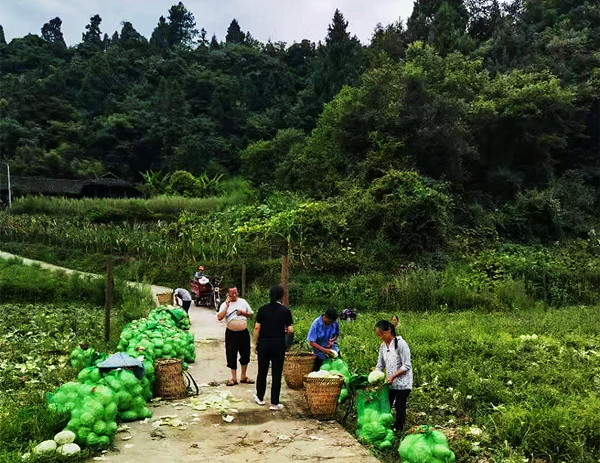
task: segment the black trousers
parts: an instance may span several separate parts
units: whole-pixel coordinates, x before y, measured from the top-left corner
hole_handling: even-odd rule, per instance
[[[182,307],[185,312],[188,313],[190,306],[192,301],[182,301]]]
[[[319,371],[321,367],[325,360],[326,359],[321,359],[317,357],[315,357],[313,364],[312,371]]]
[[[256,383],[257,397],[263,401],[265,395],[269,365],[271,365],[272,376],[270,402],[275,405],[279,404],[283,366],[285,357],[285,340],[271,340],[267,339],[263,340],[259,339],[258,352],[258,370]]]
[[[248,365],[250,358],[250,336],[247,328],[242,331],[233,331],[226,328],[225,337],[225,342],[227,365],[231,370],[237,370],[238,353],[240,364],[243,366]]]
[[[396,431],[402,431],[404,427],[406,420],[406,413],[407,399],[411,391],[409,390],[399,390],[389,389],[389,395],[390,407],[394,407],[396,411],[395,426]]]

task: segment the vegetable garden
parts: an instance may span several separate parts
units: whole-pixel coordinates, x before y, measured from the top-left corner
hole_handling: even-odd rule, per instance
[[[225,277],[223,285],[240,284],[240,266],[246,265],[249,302],[256,307],[264,302],[265,288],[279,279],[281,253],[288,253],[291,263],[290,295],[298,339],[303,339],[313,319],[326,308],[353,308],[360,314],[356,322],[343,324],[340,342],[343,358],[352,373],[366,374],[374,368],[379,341],[374,334],[374,324],[395,314],[401,316],[400,332],[412,350],[416,386],[409,399],[408,425],[438,425],[450,438],[450,446],[458,461],[520,461],[524,458],[592,463],[599,450],[600,339],[599,308],[600,262],[597,255],[600,244],[595,235],[550,247],[494,243],[475,247],[471,238],[449,239],[446,257],[441,263],[433,251],[375,260],[367,241],[359,241],[358,231],[344,225],[354,218],[335,201],[306,202],[299,197],[274,195],[261,205],[246,200],[223,207],[190,202],[190,209],[156,220],[161,202],[113,200],[95,203],[104,211],[98,216],[92,202],[46,199],[16,201],[15,211],[0,214],[1,248],[82,270],[102,272],[105,258],[116,255],[115,274],[121,278],[177,286],[188,280],[198,261]],[[39,269],[27,269],[13,262],[0,262],[0,270],[11,277],[0,279],[3,301],[19,307],[6,306],[3,329],[2,387],[15,390],[23,382],[37,393],[3,400],[3,410],[22,410],[46,424],[17,429],[8,425],[0,431],[7,438],[2,451],[15,454],[63,429],[68,421],[48,417],[42,394],[76,378],[75,371],[62,367],[66,354],[83,339],[101,353],[108,349],[90,326],[98,326],[104,290],[103,280],[88,281],[81,277],[39,278]],[[150,307],[149,299],[133,294],[117,281],[117,316],[109,346],[116,350],[123,325],[144,315],[140,308]],[[384,461],[397,461],[397,440],[392,451],[372,449]],[[26,337],[37,337],[39,350],[25,351]],[[180,199],[163,207],[181,207],[188,199]],[[344,424],[355,433],[355,416]],[[21,299],[25,293],[36,306],[29,306]],[[140,212],[124,219],[134,208]],[[57,333],[54,340],[43,333]],[[121,348],[129,348],[121,338]]]

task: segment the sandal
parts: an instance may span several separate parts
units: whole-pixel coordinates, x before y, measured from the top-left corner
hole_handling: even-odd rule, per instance
[[[241,378],[240,383],[249,384],[254,384],[255,382],[255,381],[247,377],[246,377],[242,379]]]
[[[231,379],[230,380],[226,382],[226,386],[233,386],[238,384],[238,382]]]

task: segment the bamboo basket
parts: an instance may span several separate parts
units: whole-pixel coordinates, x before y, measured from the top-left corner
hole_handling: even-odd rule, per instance
[[[285,359],[283,370],[284,379],[288,387],[292,389],[302,389],[304,377],[309,374],[312,370],[313,363],[315,358],[315,354],[302,352],[300,353],[287,353]]]
[[[161,293],[156,295],[158,301],[158,305],[171,305],[173,297],[172,293]]]
[[[314,418],[321,419],[332,419],[337,408],[339,397],[344,380],[343,378],[311,378],[307,376],[304,379],[305,395],[310,411]]]
[[[179,399],[187,397],[185,382],[183,376],[182,363],[180,359],[158,359],[155,364],[155,396],[165,399]]]

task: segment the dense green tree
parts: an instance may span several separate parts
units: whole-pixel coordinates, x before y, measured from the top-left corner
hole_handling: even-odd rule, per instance
[[[147,42],[145,38],[134,29],[133,25],[130,22],[126,21],[122,23],[122,27],[119,40],[122,46],[128,46]]]
[[[408,43],[406,31],[401,20],[398,20],[397,22],[390,24],[384,28],[381,24],[378,24],[375,29],[371,41],[370,48],[377,53],[382,52],[386,53],[391,58],[394,60],[402,59],[405,55],[405,50]]]
[[[41,30],[42,36],[46,42],[59,47],[66,48],[66,44],[61,30],[62,20],[58,17],[57,17],[44,24]]]
[[[459,39],[466,31],[469,18],[469,13],[463,0],[415,0],[413,10],[407,22],[407,34],[410,42],[418,40],[430,43],[434,43],[439,47],[439,51],[445,54],[455,49]]]
[[[86,32],[82,34],[82,43],[95,46],[100,45],[102,40],[101,37],[100,24],[102,20],[100,16],[97,14],[90,18],[90,24],[85,26]]]
[[[287,158],[290,151],[295,145],[302,146],[305,140],[305,136],[303,132],[297,129],[287,129],[278,131],[276,136],[270,141],[260,140],[248,146],[241,154],[241,159],[242,165],[241,172],[257,186],[264,185],[269,185],[284,189],[288,188],[285,184],[286,178],[286,164],[282,162]]]
[[[167,49],[170,45],[170,28],[164,17],[165,16],[161,16],[157,25],[153,31],[150,41],[151,44],[160,49],[163,50]]]
[[[0,26],[0,45],[6,45],[6,41],[3,28],[1,24]]]
[[[191,47],[198,33],[196,26],[195,19],[192,13],[186,9],[181,1],[177,5],[173,5],[169,10],[168,18],[169,34],[169,46],[178,46]]]
[[[227,30],[226,38],[225,39],[227,43],[235,43],[239,44],[244,43],[246,39],[246,35],[241,29],[237,20],[234,18],[231,22]]]

